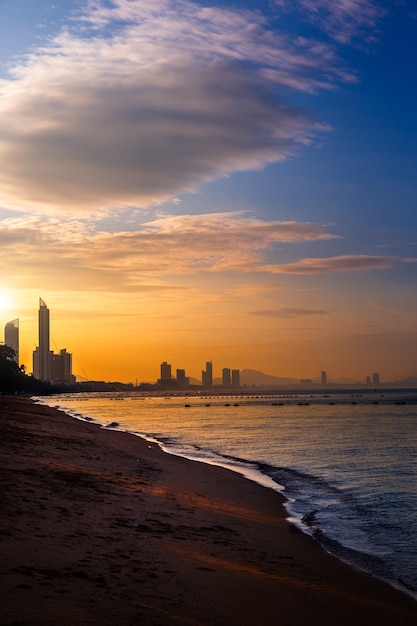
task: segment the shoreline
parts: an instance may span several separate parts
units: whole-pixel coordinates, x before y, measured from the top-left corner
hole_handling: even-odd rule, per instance
[[[159,446],[126,432],[102,428],[97,424],[73,418],[54,408],[20,397],[0,397],[0,493],[3,504],[0,517],[0,539],[3,559],[0,574],[1,604],[0,625],[48,626],[82,624],[162,626],[180,624],[235,626],[314,624],[346,626],[378,622],[380,626],[411,624],[417,621],[417,603],[410,596],[330,556],[315,540],[295,528],[288,520],[281,492],[262,486],[233,471],[164,452]]]
[[[219,453],[206,451],[202,456],[200,446],[195,446],[196,455],[192,453],[193,445],[187,444],[187,452],[182,445],[168,443],[170,439],[164,438],[158,439],[143,432],[139,433],[113,420],[110,424],[107,420],[101,421],[96,417],[54,404],[48,404],[47,399],[42,397],[36,397],[37,401],[56,408],[76,419],[83,420],[98,424],[101,428],[123,432],[139,437],[159,446],[162,451],[172,455],[209,465],[225,468],[261,485],[274,490],[283,495],[285,501],[286,519],[299,530],[314,539],[321,547],[325,551],[351,567],[366,573],[386,583],[392,587],[408,595],[417,601],[417,591],[415,585],[411,586],[399,575],[396,577],[393,569],[390,569],[390,561],[383,562],[376,557],[347,546],[336,539],[330,538],[318,527],[313,524],[305,524],[303,515],[294,506],[294,501],[287,494],[285,483],[276,482],[264,468],[268,467],[273,470],[275,466],[262,463],[263,470],[256,461],[249,461],[239,457],[223,455]],[[211,400],[220,400],[222,404],[225,398],[239,398],[228,393],[220,396],[216,394]],[[118,394],[112,399],[119,400],[125,400],[130,397],[123,394]],[[182,395],[169,394],[169,400],[182,399]],[[202,402],[200,408],[213,406]],[[266,399],[261,396],[258,400],[262,403]],[[333,396],[325,396],[329,398],[333,400]],[[189,407],[188,402],[184,407]],[[187,402],[191,401],[187,396]]]

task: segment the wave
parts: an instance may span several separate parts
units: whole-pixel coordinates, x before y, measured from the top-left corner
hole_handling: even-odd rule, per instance
[[[378,548],[378,541],[372,540],[380,530],[393,533],[401,532],[401,527],[373,519],[372,508],[360,501],[345,490],[331,484],[322,477],[310,474],[288,467],[277,467],[263,462],[251,461],[241,457],[224,454],[190,445],[184,446],[170,438],[153,436],[153,441],[157,442],[165,452],[197,461],[220,466],[239,473],[254,481],[283,493],[286,500],[285,506],[288,512],[288,520],[304,532],[314,538],[326,551],[347,563],[381,579],[417,598],[417,587],[415,581],[399,574],[391,564],[387,554]]]

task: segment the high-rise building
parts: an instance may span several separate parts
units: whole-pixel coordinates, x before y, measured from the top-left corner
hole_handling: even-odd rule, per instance
[[[35,378],[40,380],[49,381],[51,377],[51,363],[50,340],[50,321],[49,310],[44,302],[40,297],[39,301],[38,326],[39,344],[33,354],[33,371]]]
[[[223,368],[222,373],[222,383],[223,387],[230,387],[231,383],[231,373],[230,368]]]
[[[160,366],[160,380],[163,381],[171,381],[172,377],[171,370],[171,364],[166,363],[168,362],[162,362]]]
[[[72,354],[68,353],[66,349],[62,349],[59,354],[51,353],[50,376],[52,382],[72,382],[73,377],[72,374]]]
[[[231,373],[232,383],[232,387],[236,388],[240,387],[240,370],[236,369],[233,369]]]
[[[189,378],[187,377],[184,369],[177,369],[176,372],[176,380],[179,386],[183,387],[187,387],[189,384]]]
[[[373,373],[372,376],[372,384],[377,386],[378,385],[380,384],[380,377],[379,373]]]
[[[19,319],[16,319],[9,322],[5,325],[4,334],[4,341],[5,345],[11,348],[15,351],[15,361],[19,364]]]
[[[322,371],[321,374],[321,384],[323,385],[327,385],[327,375],[326,371]]]
[[[39,344],[33,353],[33,374],[36,379],[54,383],[75,383],[75,378],[72,374],[72,354],[68,353],[66,349],[62,349],[59,354],[55,354],[50,349],[50,319],[49,310],[44,301],[40,297],[39,302],[38,322]]]
[[[210,362],[212,361],[206,362],[206,369],[202,371],[202,386],[206,387],[208,386],[212,386],[213,382],[212,366],[212,362]]]

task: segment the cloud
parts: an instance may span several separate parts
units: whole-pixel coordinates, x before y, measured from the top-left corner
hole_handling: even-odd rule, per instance
[[[299,9],[305,13],[306,17],[326,32],[336,41],[341,44],[347,44],[360,38],[370,41],[373,40],[377,31],[379,22],[386,13],[380,2],[373,0],[294,0],[290,0],[291,5],[286,1],[277,0],[278,5]]]
[[[144,207],[161,203],[184,192],[195,190],[200,184],[234,172],[253,169],[284,159],[324,128],[315,123],[304,111],[283,101],[279,93],[288,88],[311,91],[353,78],[344,71],[332,48],[304,38],[293,40],[282,32],[272,30],[261,12],[210,7],[188,0],[117,0],[111,3],[94,1],[75,17],[72,26],[29,54],[11,69],[9,78],[0,81],[0,203],[9,209],[53,214],[57,211],[78,213],[132,206]]]
[[[147,289],[160,288],[182,276],[195,276],[203,272],[207,280],[209,274],[228,274],[303,275],[389,269],[400,263],[415,263],[417,259],[388,256],[348,255],[320,258],[304,258],[292,263],[271,263],[266,261],[281,252],[279,247],[306,242],[322,242],[339,238],[321,225],[307,222],[264,220],[237,211],[197,215],[164,215],[140,224],[128,231],[112,232],[98,228],[99,222],[29,216],[3,219],[0,223],[0,260],[5,274],[24,277],[35,275],[53,277],[65,289],[65,278],[75,283],[80,279],[85,288],[127,290],[142,286]],[[282,309],[283,314],[302,314],[300,309]],[[277,289],[277,284],[262,285],[260,289]]]
[[[321,258],[310,258],[302,259],[297,262],[279,265],[269,265],[263,269],[272,273],[281,274],[318,274],[332,272],[344,272],[386,269],[393,267],[396,261],[406,261],[406,259],[399,259],[395,257],[364,255],[342,255],[340,256]]]
[[[83,275],[83,284],[88,282],[88,276],[104,288],[111,284],[121,290],[131,288],[151,278],[164,280],[169,275],[194,275],[200,273],[263,271],[265,256],[278,244],[286,244],[333,239],[337,236],[327,232],[323,226],[313,223],[269,221],[249,217],[239,212],[189,216],[163,216],[138,226],[136,230],[117,232],[96,230],[93,222],[87,223],[75,220],[42,219],[38,217],[7,218],[0,223],[0,261],[4,269],[12,274],[38,271],[47,275],[61,275],[61,285],[66,284],[62,277],[69,275]]]
[[[320,309],[311,309],[292,307],[285,307],[278,309],[266,310],[252,311],[253,316],[254,315],[284,319],[289,319],[299,317],[322,315],[327,315],[328,311]]]

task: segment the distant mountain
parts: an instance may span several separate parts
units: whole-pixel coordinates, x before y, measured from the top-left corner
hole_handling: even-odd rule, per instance
[[[329,382],[335,385],[339,384],[342,385],[350,385],[361,384],[361,381],[356,379],[352,379],[347,377],[341,377],[343,378],[335,379],[330,379]]]
[[[189,377],[189,384],[192,385],[201,385],[201,380],[199,380],[190,376]]]
[[[410,376],[410,377],[403,379],[400,383],[405,386],[409,386],[410,388],[417,387],[417,377],[415,376]]]
[[[298,379],[283,377],[278,377],[266,374],[260,371],[255,370],[251,369],[243,369],[240,373],[240,382],[242,386],[249,386],[253,385],[260,386],[271,387],[289,385],[298,383],[300,381]]]

